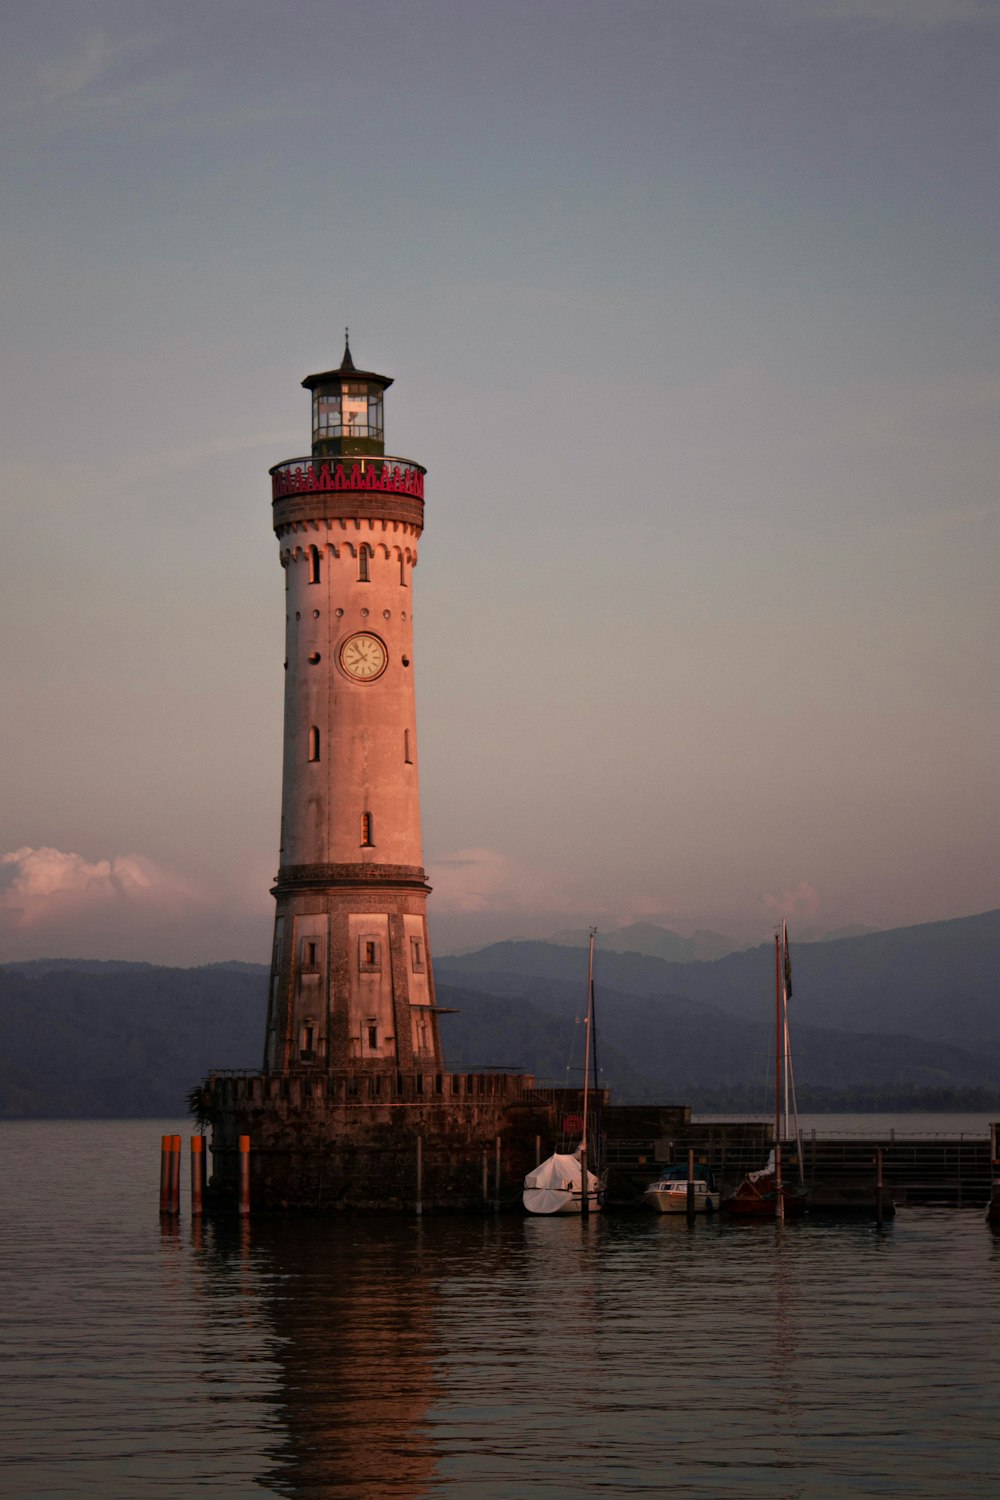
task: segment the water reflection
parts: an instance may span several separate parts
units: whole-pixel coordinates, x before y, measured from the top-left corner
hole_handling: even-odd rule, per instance
[[[424,1495],[436,1467],[425,1418],[438,1389],[428,1348],[437,1297],[427,1265],[420,1222],[345,1220],[206,1226],[196,1282],[202,1295],[216,1304],[216,1316],[238,1306],[266,1322],[266,1345],[277,1384],[273,1403],[277,1440],[268,1446],[258,1482],[279,1495],[338,1493],[372,1497]]]
[[[883,1234],[866,1225],[724,1226],[655,1216],[591,1219],[472,1219],[299,1221],[191,1229],[192,1291],[207,1330],[200,1377],[231,1413],[234,1366],[245,1398],[260,1397],[255,1423],[243,1427],[259,1491],[275,1495],[452,1496],[480,1500],[565,1500],[588,1495],[672,1492],[687,1497],[852,1496],[875,1484],[885,1493],[938,1494],[988,1495],[994,1455],[975,1425],[988,1388],[971,1398],[969,1382],[996,1364],[964,1296],[940,1303],[926,1253],[964,1255],[954,1215],[939,1226],[923,1216]],[[928,1436],[924,1418],[932,1410],[952,1413],[948,1442]],[[947,1339],[960,1305],[969,1334],[958,1351]],[[173,1239],[165,1238],[165,1275],[174,1278]],[[929,1361],[936,1371],[933,1402],[926,1400]],[[210,1352],[225,1346],[224,1370]]]

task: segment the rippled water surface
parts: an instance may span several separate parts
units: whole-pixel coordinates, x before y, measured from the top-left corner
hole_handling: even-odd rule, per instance
[[[731,1226],[637,1214],[580,1221],[512,1217],[295,1221],[161,1229],[157,1212],[159,1134],[182,1125],[133,1122],[19,1122],[0,1126],[6,1168],[0,1258],[3,1321],[0,1492],[17,1497],[351,1496],[561,1500],[665,1493],[689,1497],[991,1496],[1000,1490],[999,1420],[1000,1242],[977,1211],[906,1211],[881,1233],[868,1223]]]

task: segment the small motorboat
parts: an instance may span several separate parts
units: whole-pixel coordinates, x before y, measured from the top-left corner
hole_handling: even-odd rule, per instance
[[[643,1201],[658,1212],[684,1214],[688,1212],[688,1182],[686,1166],[678,1166],[665,1169],[659,1178],[649,1184],[643,1194]],[[712,1173],[702,1169],[702,1175],[693,1179],[694,1197],[693,1210],[697,1213],[713,1213],[718,1206],[719,1199]]]

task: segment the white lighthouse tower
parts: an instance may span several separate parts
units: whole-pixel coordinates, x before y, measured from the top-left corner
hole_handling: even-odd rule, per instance
[[[423,467],[384,453],[383,403],[391,378],[355,368],[347,343],[339,369],[308,376],[302,383],[312,394],[312,453],[272,468],[273,520],[285,576],[286,626],[283,783],[279,873],[273,892],[277,901],[264,1065],[266,1073],[440,1069],[441,1057],[425,912],[428,890],[422,865],[414,689],[413,578],[423,521]]]

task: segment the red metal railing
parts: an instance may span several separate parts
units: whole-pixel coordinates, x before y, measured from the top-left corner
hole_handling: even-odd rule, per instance
[[[272,481],[272,499],[277,500],[297,493],[351,491],[378,491],[404,494],[423,499],[424,469],[419,465],[398,457],[326,458],[309,456],[287,460],[270,470]]]

